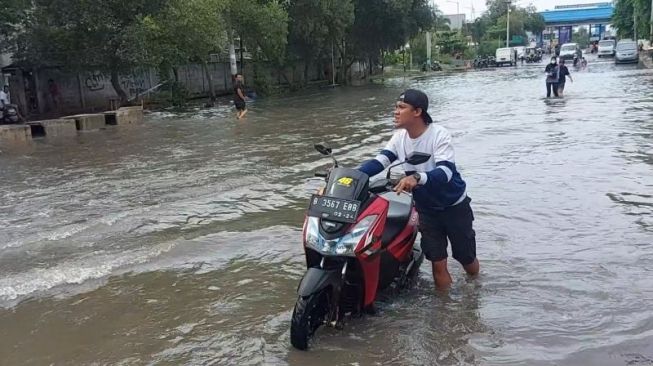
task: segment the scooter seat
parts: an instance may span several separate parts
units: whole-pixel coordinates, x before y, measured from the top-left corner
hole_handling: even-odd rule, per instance
[[[380,195],[389,202],[389,209],[384,232],[382,236],[382,244],[387,245],[404,229],[410,217],[412,206],[412,196],[403,193],[398,195],[394,192],[387,192]]]

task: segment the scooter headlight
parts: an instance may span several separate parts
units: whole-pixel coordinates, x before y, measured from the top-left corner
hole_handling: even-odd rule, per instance
[[[336,248],[336,253],[340,255],[354,255],[354,251],[357,245],[360,241],[377,219],[378,215],[371,215],[366,217],[362,220],[346,235],[341,238]]]
[[[317,250],[320,250],[320,243],[323,239],[319,231],[319,222],[318,218],[314,217],[308,217],[305,235],[305,241],[307,245],[312,247]]]
[[[331,240],[327,240],[319,233],[319,219],[315,217],[309,217],[306,228],[305,239],[306,244],[316,250],[326,255],[355,256],[354,251],[357,245],[377,219],[378,215],[371,215],[366,217],[353,227],[354,228],[343,237]]]

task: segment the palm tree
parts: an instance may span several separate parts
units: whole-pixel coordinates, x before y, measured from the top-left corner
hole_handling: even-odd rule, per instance
[[[434,11],[433,20],[433,29],[436,31],[449,31],[450,29],[450,20],[442,14],[440,10],[436,10]]]

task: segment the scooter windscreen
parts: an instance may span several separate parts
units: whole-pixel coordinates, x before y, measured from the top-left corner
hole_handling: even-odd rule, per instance
[[[325,193],[326,196],[358,201],[363,202],[368,198],[369,192],[369,178],[366,174],[354,169],[338,167],[331,172],[326,188]]]

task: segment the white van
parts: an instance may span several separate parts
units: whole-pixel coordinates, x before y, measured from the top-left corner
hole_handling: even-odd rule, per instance
[[[495,58],[497,66],[509,65],[511,66],[516,65],[515,53],[512,48],[497,48]]]
[[[517,58],[518,60],[525,56],[526,48],[525,46],[517,46],[512,48],[515,50],[517,50]]]
[[[616,41],[614,40],[602,40],[598,42],[598,57],[600,58],[604,56],[612,57],[615,56],[616,48]]]

